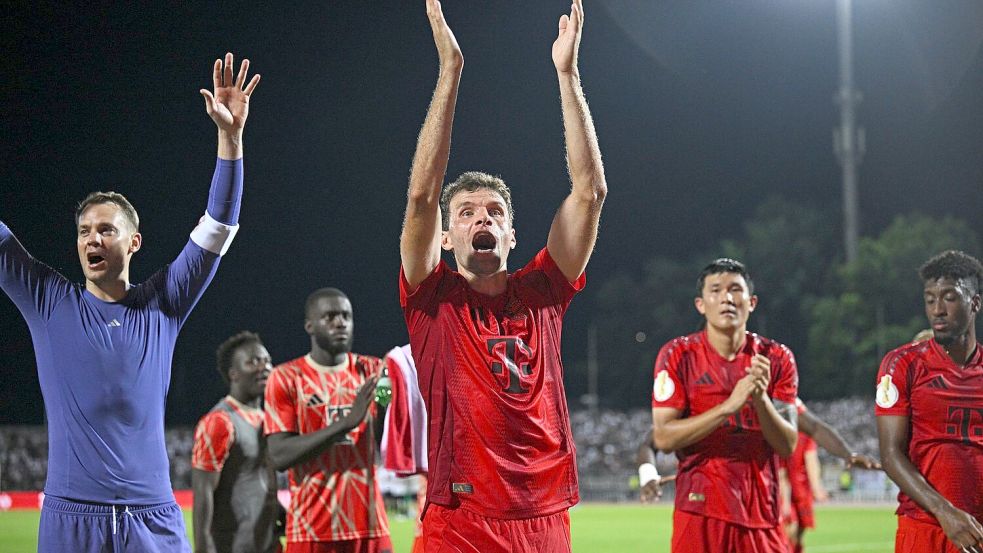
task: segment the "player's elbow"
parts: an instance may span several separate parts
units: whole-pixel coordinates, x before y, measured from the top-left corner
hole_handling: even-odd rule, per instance
[[[291,468],[291,464],[285,456],[279,452],[275,452],[271,446],[267,453],[268,463],[277,471],[285,471]]]
[[[797,442],[797,435],[794,434],[790,436],[783,436],[775,448],[776,452],[780,457],[785,458],[790,457],[796,448]]]
[[[659,428],[654,428],[652,434],[652,443],[657,450],[669,453],[679,448],[677,441],[665,429]]]

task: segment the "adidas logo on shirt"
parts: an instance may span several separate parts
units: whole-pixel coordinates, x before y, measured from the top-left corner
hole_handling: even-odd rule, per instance
[[[108,327],[113,328],[120,327],[122,326],[120,322],[116,319],[114,318],[113,320],[108,323],[107,324]]]
[[[931,380],[927,385],[929,388],[942,389],[947,389],[949,388],[942,376],[937,376]]]
[[[316,406],[324,404],[324,401],[316,393],[307,401],[307,406],[312,407],[316,407]]]
[[[705,372],[696,382],[697,385],[713,385],[714,382],[709,373],[710,372]]]

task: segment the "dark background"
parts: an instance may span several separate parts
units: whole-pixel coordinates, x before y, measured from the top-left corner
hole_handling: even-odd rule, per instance
[[[137,283],[177,255],[205,206],[215,151],[215,130],[197,90],[210,86],[210,63],[230,49],[264,77],[254,96],[245,133],[246,183],[239,236],[178,341],[166,422],[190,425],[225,392],[214,366],[214,349],[225,337],[243,328],[260,332],[276,362],[299,356],[310,346],[302,327],[302,301],[314,288],[329,285],[345,289],[356,307],[356,351],[379,355],[408,339],[397,300],[398,240],[410,160],[438,70],[423,0],[395,2],[206,3],[107,7],[6,4],[0,36],[0,216],[32,253],[74,280],[80,280],[72,217],[75,203],[94,189],[114,189],[127,195],[141,214],[144,246],[132,264],[131,279]],[[587,324],[597,306],[596,286],[609,272],[635,269],[650,255],[686,258],[688,252],[709,247],[739,227],[761,201],[777,194],[836,213],[828,224],[839,227],[840,172],[830,145],[838,111],[831,98],[837,86],[835,3],[831,0],[716,2],[589,1],[579,67],[604,156],[609,193],[586,288],[566,316],[565,364],[583,364]],[[983,3],[870,0],[855,5],[856,81],[864,96],[859,119],[868,136],[860,189],[863,234],[877,233],[896,215],[913,211],[964,218],[979,235],[983,142]],[[509,265],[516,270],[544,245],[552,215],[567,190],[558,90],[550,55],[558,17],[570,8],[564,1],[488,2],[446,0],[443,10],[466,56],[448,177],[473,168],[501,175],[513,187],[518,243]],[[40,423],[43,409],[28,328],[7,297],[0,297],[0,423]],[[567,378],[570,401],[586,391],[581,378]],[[604,398],[606,403],[645,406],[644,397]],[[601,358],[601,371],[651,371],[647,367],[608,367]]]

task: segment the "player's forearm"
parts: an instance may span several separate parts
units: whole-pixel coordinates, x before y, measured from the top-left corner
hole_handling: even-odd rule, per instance
[[[602,160],[597,137],[590,111],[583,93],[578,72],[576,70],[569,72],[558,72],[568,167],[572,184],[572,194],[592,204],[602,204],[606,195],[607,189]]]
[[[235,160],[243,158],[242,133],[242,128],[232,132],[221,130],[218,131],[218,141],[217,154],[219,158],[227,160]]]
[[[898,486],[901,491],[937,518],[946,509],[955,507],[944,497],[938,493],[911,462],[907,455],[896,449],[886,449],[882,445],[881,454],[883,468],[888,475]]]
[[[343,421],[337,421],[322,429],[308,434],[274,434],[268,437],[268,455],[272,466],[279,471],[284,471],[315,458],[345,436],[352,428]]]
[[[195,553],[216,553],[216,549],[213,538],[210,532],[214,506],[213,499],[213,495],[210,493],[203,494],[196,491],[193,503],[193,528],[195,547]]]
[[[724,404],[720,404],[701,414],[685,418],[681,418],[655,425],[653,431],[653,443],[657,449],[666,452],[674,451],[684,448],[700,441],[722,425],[733,413],[726,408]]]
[[[819,422],[816,426],[815,430],[811,435],[818,445],[837,457],[849,461],[853,454],[853,450],[836,430],[825,423]]]
[[[797,441],[797,427],[783,418],[767,395],[763,394],[759,397],[755,397],[752,402],[757,415],[763,436],[770,446],[782,457],[787,457],[794,451]]]
[[[225,159],[219,156],[213,176],[209,191],[207,211],[211,218],[225,225],[234,226],[238,224],[243,186],[243,162],[241,158],[233,160]]]
[[[805,467],[807,476],[813,495],[817,498],[823,498],[826,492],[822,485],[821,476],[821,466],[819,460],[818,455],[814,450],[805,455]]]
[[[411,206],[420,205],[435,209],[439,208],[439,198],[448,163],[455,109],[461,74],[460,68],[442,68],[426,118],[418,138],[417,146],[412,165],[408,195]]]
[[[636,463],[640,465],[647,463],[655,464],[656,460],[656,453],[653,447],[653,436],[652,432],[649,432],[638,448],[636,455]]]

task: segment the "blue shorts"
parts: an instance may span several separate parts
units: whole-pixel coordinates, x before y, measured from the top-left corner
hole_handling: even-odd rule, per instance
[[[119,506],[78,502],[47,496],[43,502],[39,527],[38,552],[51,553],[191,553],[181,509],[175,502],[137,506]]]

